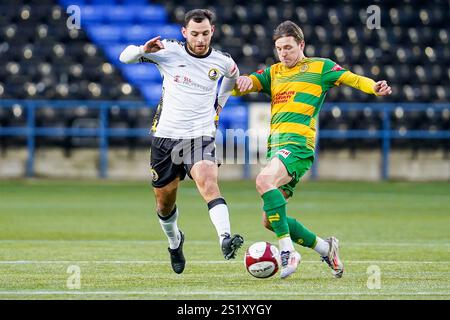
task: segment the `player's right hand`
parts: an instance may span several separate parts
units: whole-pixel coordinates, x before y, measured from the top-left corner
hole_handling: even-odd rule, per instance
[[[375,93],[379,96],[384,96],[389,95],[392,93],[392,89],[391,88],[387,83],[387,81],[384,80],[376,82],[374,89]]]
[[[239,76],[236,82],[237,87],[240,92],[244,92],[249,90],[252,89],[253,85],[253,83],[251,79],[249,77],[245,76]]]
[[[165,48],[164,47],[164,46],[160,39],[161,37],[162,36],[159,36],[155,37],[146,42],[144,46],[144,52],[147,53],[153,53],[158,51]]]

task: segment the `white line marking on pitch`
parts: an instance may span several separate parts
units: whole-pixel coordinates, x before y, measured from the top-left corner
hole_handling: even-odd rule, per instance
[[[84,292],[76,291],[0,291],[0,295],[137,295],[160,296],[176,296],[205,295],[228,296],[251,296],[260,295],[260,293],[252,292],[240,292],[232,291],[228,292],[224,291],[197,291],[187,292],[147,291],[88,291]],[[450,295],[450,292],[400,292],[396,293],[394,292],[390,293],[368,292],[307,292],[303,293],[295,292],[265,292],[264,296],[270,295],[277,296],[327,296],[350,296],[354,295],[369,296],[425,296],[429,295],[434,296],[445,296]]]
[[[1,239],[0,244],[19,243],[21,242],[28,243],[44,244],[51,243],[105,243],[132,244],[167,244],[167,240],[117,240],[113,239],[95,240],[62,240],[54,239],[56,240],[45,239],[41,240],[37,239]],[[412,243],[413,242],[360,242],[354,241],[356,242],[340,242],[341,246],[346,247],[353,247],[368,246],[383,247],[387,246],[392,247],[441,247],[439,246],[450,247],[450,241],[442,242]],[[189,243],[199,245],[216,243],[216,241],[204,240],[189,240]],[[254,239],[250,239],[246,242],[251,243],[261,241]]]
[[[168,263],[167,261],[136,260],[91,260],[93,261],[85,260],[7,260],[1,261],[0,259],[0,264],[6,265],[27,264],[71,264],[75,263],[84,264],[141,264],[164,265]],[[351,264],[450,264],[450,261],[409,261],[403,260],[399,261],[391,260],[347,260],[346,263]],[[241,264],[244,262],[242,261],[209,260],[193,260],[188,262],[191,264]],[[309,261],[301,261],[301,263],[314,264],[322,262],[320,261],[307,260]]]

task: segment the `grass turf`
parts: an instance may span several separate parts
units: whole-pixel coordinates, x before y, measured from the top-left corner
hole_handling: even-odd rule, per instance
[[[179,226],[186,233],[185,252],[187,263],[185,272],[179,276],[171,271],[167,249],[167,243],[154,212],[154,200],[149,185],[140,182],[23,180],[19,181],[0,181],[0,299],[356,299],[450,299],[450,183],[419,183],[303,182],[288,205],[288,214],[294,216],[323,238],[333,234],[341,240],[341,256],[346,266],[343,279],[332,279],[331,272],[314,251],[301,247],[302,262],[296,274],[285,280],[279,279],[279,275],[263,280],[250,277],[243,265],[243,248],[235,261],[225,261],[222,256],[214,228],[209,219],[207,209],[191,181],[182,183],[177,201],[180,211]],[[230,207],[232,231],[241,233],[245,239],[244,249],[252,243],[263,240],[276,243],[275,236],[261,226],[261,202],[251,181],[221,182],[222,192]],[[73,265],[78,266],[81,276],[80,289],[71,289],[66,286],[72,274],[67,269]],[[380,268],[380,289],[368,289],[371,268]]]

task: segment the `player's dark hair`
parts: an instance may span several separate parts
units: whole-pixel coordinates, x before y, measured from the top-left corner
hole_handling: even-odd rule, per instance
[[[282,37],[286,37],[293,36],[297,43],[299,43],[304,40],[304,36],[303,32],[299,26],[293,22],[288,20],[287,20],[278,25],[276,29],[274,31],[273,37],[273,41],[275,41]]]
[[[184,26],[185,28],[192,19],[195,23],[199,23],[203,21],[204,19],[208,19],[211,25],[213,25],[215,21],[215,14],[211,11],[207,9],[195,9],[188,11],[185,15],[184,22]]]

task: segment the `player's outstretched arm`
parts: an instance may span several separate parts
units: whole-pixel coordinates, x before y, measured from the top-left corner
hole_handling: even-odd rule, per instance
[[[232,93],[233,96],[240,96],[248,94],[248,93],[258,91],[254,87],[253,82],[251,78],[247,76],[239,76],[236,82],[236,84]]]
[[[130,63],[135,63],[139,62],[139,60],[144,54],[148,54],[157,52],[162,49],[164,49],[164,45],[160,39],[160,35],[148,41],[143,45],[139,46],[131,45],[125,48],[123,52],[120,55],[119,60],[123,63],[129,64]]]
[[[384,96],[388,95],[392,93],[391,87],[387,83],[385,80],[380,81],[376,82],[370,78],[355,74],[349,71],[347,71],[338,79],[338,83],[341,83],[362,91],[369,94],[373,94],[379,96]]]

